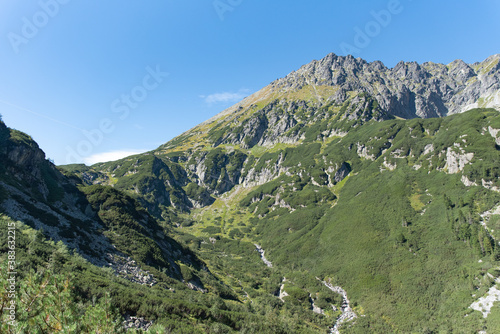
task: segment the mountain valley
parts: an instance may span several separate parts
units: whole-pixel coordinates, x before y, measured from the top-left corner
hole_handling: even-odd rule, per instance
[[[15,222],[20,291],[18,323],[41,328],[39,332],[104,332],[143,331],[158,333],[491,333],[500,332],[500,307],[492,302],[486,313],[479,299],[494,295],[500,272],[500,54],[471,65],[459,60],[447,64],[401,62],[390,70],[384,64],[331,54],[275,81],[226,110],[154,150],[115,161],[86,166],[82,164],[55,166],[29,136],[0,122],[0,200],[2,231]],[[1,260],[7,262],[8,238],[0,238]],[[67,310],[50,297],[56,291],[66,299]],[[1,332],[16,333],[14,327],[2,322]],[[1,266],[5,283],[8,270]]]

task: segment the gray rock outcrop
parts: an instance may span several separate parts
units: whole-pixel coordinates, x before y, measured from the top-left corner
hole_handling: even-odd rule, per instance
[[[423,118],[444,116],[462,112],[477,107],[500,107],[500,54],[493,55],[480,63],[467,64],[461,60],[457,60],[447,65],[428,62],[421,64],[414,62],[400,62],[391,70],[379,61],[369,63],[360,58],[355,58],[351,56],[343,57],[331,53],[321,60],[311,62],[285,77],[276,81],[271,84],[274,88],[283,91],[290,91],[299,89],[307,85],[326,86],[333,86],[338,88],[337,92],[329,98],[338,103],[343,103],[347,92],[356,92],[368,94],[376,99],[381,108],[389,114],[406,118],[419,117]]]

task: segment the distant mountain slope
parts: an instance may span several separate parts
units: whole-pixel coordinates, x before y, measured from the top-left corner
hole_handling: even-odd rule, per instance
[[[495,129],[500,128],[500,113],[494,110],[475,110],[441,119],[381,122],[361,126],[316,151],[311,160],[300,159],[302,165],[288,170],[290,177],[284,175],[255,189],[239,202],[239,209],[254,213],[248,222],[254,229],[249,234],[263,246],[274,266],[284,266],[320,277],[330,276],[349,293],[350,299],[362,307],[367,313],[350,332],[365,333],[375,326],[379,332],[410,332],[426,327],[431,331],[470,332],[474,328],[481,329],[481,315],[468,308],[477,297],[486,293],[497,274],[500,247],[491,235],[498,225],[490,225],[486,212],[499,207],[500,156]],[[349,164],[350,173],[344,180],[328,188],[338,197],[333,202],[309,195],[312,184],[322,182],[315,175],[331,166],[343,164]],[[334,175],[328,173],[324,180],[332,179]]]
[[[356,313],[366,315],[355,321],[356,325],[343,331],[350,333],[381,333],[394,332],[411,333],[426,327],[429,332],[449,331],[466,333],[488,328],[494,332],[495,316],[482,321],[482,315],[468,307],[480,296],[486,294],[498,275],[500,247],[493,237],[498,225],[498,214],[490,219],[487,212],[497,212],[500,201],[500,154],[499,145],[500,113],[495,109],[475,110],[445,118],[375,121],[356,126],[345,134],[325,141],[306,141],[290,147],[273,146],[253,158],[250,150],[227,146],[219,147],[226,152],[245,152],[250,156],[245,163],[267,176],[254,183],[242,182],[223,195],[217,195],[217,200],[209,208],[193,210],[191,217],[196,222],[188,231],[205,236],[253,240],[263,247],[274,268],[281,268],[288,282],[305,282],[311,277],[327,278],[347,291]],[[307,291],[312,283],[301,286]]]

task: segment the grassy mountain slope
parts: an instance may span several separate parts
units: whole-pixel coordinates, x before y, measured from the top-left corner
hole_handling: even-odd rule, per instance
[[[485,272],[497,266],[498,248],[481,225],[480,214],[494,207],[500,200],[498,193],[480,186],[466,187],[462,180],[464,176],[477,183],[498,185],[497,163],[499,155],[498,147],[487,129],[498,125],[499,117],[497,110],[477,110],[443,119],[400,121],[390,121],[359,127],[340,140],[331,143],[313,161],[328,161],[327,166],[341,161],[348,161],[352,169],[350,176],[336,193],[338,198],[332,207],[303,201],[305,207],[291,213],[277,208],[274,200],[256,202],[254,199],[280,195],[273,183],[280,184],[279,179],[255,189],[239,205],[257,214],[271,211],[263,217],[251,221],[255,223],[254,235],[270,253],[270,258],[275,264],[297,270],[303,270],[320,277],[331,277],[348,291],[353,300],[361,306],[368,316],[357,321],[357,326],[385,326],[387,331],[409,332],[426,327],[433,331],[448,330],[455,332],[468,332],[473,328],[481,329],[481,315],[476,312],[465,318],[472,310],[467,307],[492,284]],[[455,142],[464,145],[465,152],[474,152],[474,157],[462,170],[449,174],[454,155],[445,156],[449,147],[458,148]],[[293,174],[302,174],[302,180],[311,176],[318,167],[312,164],[296,169]],[[301,199],[301,193],[307,190],[296,187],[294,193],[284,191],[281,197],[288,195]],[[364,142],[368,150],[364,159],[354,147]],[[427,144],[434,147],[433,152],[423,153]]]
[[[182,245],[192,237],[174,231],[156,220],[134,199],[117,189],[102,185],[85,186],[71,173],[62,174],[45,158],[43,153],[29,136],[8,128],[0,121],[3,138],[0,143],[2,150],[0,207],[3,213],[0,217],[1,234],[0,249],[2,285],[8,277],[6,268],[8,252],[7,227],[16,225],[17,296],[18,319],[23,328],[38,328],[36,332],[82,332],[94,330],[117,333],[122,331],[121,321],[130,316],[141,317],[145,323],[154,322],[158,333],[169,331],[175,333],[227,333],[236,332],[259,333],[288,333],[292,332],[319,333],[330,324],[323,317],[311,315],[302,319],[295,319],[301,308],[274,309],[267,302],[271,296],[249,305],[226,280],[227,272],[218,270],[211,272],[197,254]],[[253,250],[245,249],[251,256],[246,263],[254,267],[257,273],[264,267]],[[2,320],[9,315],[2,309],[10,300],[7,289],[1,289]],[[15,333],[20,327],[9,327],[7,322],[2,321],[2,333]],[[60,190],[60,195],[52,199],[48,185]],[[25,303],[32,299],[37,302],[30,307]],[[275,306],[280,308],[284,305],[275,301]],[[228,248],[238,249],[230,242]],[[50,174],[43,174],[44,169],[50,170]]]
[[[185,184],[195,184],[197,191],[209,193],[213,200],[204,205],[184,210],[172,209],[176,219],[170,223],[181,233],[178,240],[201,256],[211,271],[218,274],[240,299],[283,308],[303,308],[310,316],[312,304],[321,305],[326,318],[320,322],[323,326],[334,323],[339,314],[328,309],[339,296],[323,297],[329,291],[316,279],[327,280],[346,289],[359,318],[340,329],[347,332],[429,332],[450,331],[459,333],[486,328],[491,321],[468,307],[494,284],[490,276],[495,276],[499,251],[492,237],[498,220],[494,214],[488,222],[480,215],[496,206],[500,200],[498,160],[500,156],[496,129],[500,129],[500,117],[495,109],[479,109],[445,118],[377,121],[367,120],[338,135],[301,141],[291,144],[279,144],[260,149],[221,144],[214,148],[172,153],[154,152],[155,157],[175,164],[184,170]],[[253,243],[260,243],[274,266],[257,275],[259,261]],[[115,166],[138,160],[141,156],[91,167],[92,173],[103,174]],[[290,295],[283,298],[284,304],[276,297],[281,289]],[[126,182],[129,177],[125,175],[115,183]],[[480,224],[490,224],[489,232]],[[133,195],[141,199],[141,192]]]

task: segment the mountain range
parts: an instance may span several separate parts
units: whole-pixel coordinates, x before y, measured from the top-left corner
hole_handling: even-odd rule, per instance
[[[0,201],[2,225],[17,221],[20,282],[43,282],[42,272],[73,281],[74,287],[66,303],[75,305],[74,316],[96,313],[94,300],[102,300],[104,312],[112,312],[117,319],[107,332],[119,332],[129,327],[161,333],[459,333],[496,332],[500,330],[500,309],[495,303],[500,270],[500,54],[470,65],[458,60],[448,64],[401,62],[391,69],[380,62],[330,54],[275,81],[235,105],[150,152],[92,166],[80,165],[54,166],[29,136],[0,123]],[[58,308],[48,300],[38,311],[19,313],[19,319],[44,322],[44,309]],[[0,249],[7,255],[7,238],[1,238]],[[86,332],[82,325],[73,332]]]

